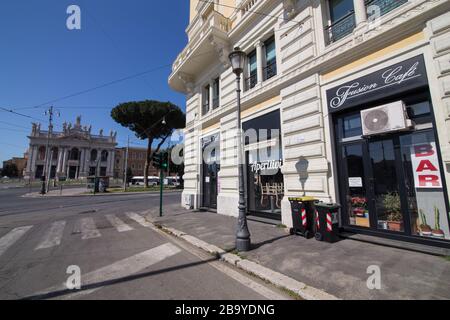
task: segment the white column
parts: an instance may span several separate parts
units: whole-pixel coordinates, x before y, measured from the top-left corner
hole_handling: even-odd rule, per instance
[[[57,167],[57,171],[56,169],[57,174],[60,174],[61,173],[62,165],[63,155],[63,151],[61,147],[59,148],[58,149],[58,154]]]
[[[81,150],[81,151],[79,163],[79,170],[81,173],[84,172],[84,158],[85,160],[86,151],[83,147]]]
[[[67,167],[68,157],[68,150],[65,146],[63,156],[63,164],[61,172],[64,172],[67,178],[68,175],[67,170],[68,165]]]
[[[367,20],[367,12],[365,2],[364,0],[353,0],[355,13],[355,18],[356,26],[358,26],[362,23],[366,22]]]
[[[264,44],[262,41],[258,41],[255,45],[256,50],[257,62],[257,82],[258,84],[263,82],[263,59],[264,61],[263,53],[263,49],[262,49]]]
[[[27,163],[26,172],[31,172],[32,162],[34,147],[30,145],[28,153],[28,158]]]
[[[38,151],[38,147],[37,146],[33,146],[33,153],[31,168],[31,172],[34,174],[36,171],[36,163]]]

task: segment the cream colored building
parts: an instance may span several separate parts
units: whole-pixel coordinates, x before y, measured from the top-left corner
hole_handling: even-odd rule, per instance
[[[440,246],[449,246],[450,131],[450,1],[442,0],[297,0],[238,0],[200,1],[191,0],[190,23],[186,30],[189,42],[174,62],[169,84],[173,89],[186,94],[185,169],[182,203],[185,207],[216,210],[218,214],[238,215],[238,181],[236,159],[236,139],[231,130],[237,130],[235,79],[227,58],[235,46],[246,52],[248,60],[242,83],[242,121],[244,129],[280,129],[281,155],[272,163],[247,155],[246,186],[248,213],[276,219],[289,226],[293,225],[289,197],[307,195],[323,201],[341,203],[340,225],[348,231]],[[263,165],[272,165],[275,173],[270,177],[257,170]],[[246,154],[265,145],[260,142],[245,146]],[[203,158],[204,150],[209,148],[208,155]]]

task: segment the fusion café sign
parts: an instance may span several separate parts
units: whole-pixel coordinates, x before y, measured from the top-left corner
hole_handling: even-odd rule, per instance
[[[388,91],[388,95],[392,95],[425,86],[428,84],[424,60],[422,55],[421,55],[383,69],[334,88],[327,91],[327,99],[330,112],[335,112],[372,101],[386,97]]]

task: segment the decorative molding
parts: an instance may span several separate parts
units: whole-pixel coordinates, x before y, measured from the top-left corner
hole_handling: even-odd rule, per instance
[[[210,43],[214,48],[218,54],[219,59],[222,65],[226,68],[228,68],[230,64],[229,59],[229,55],[231,52],[229,44],[225,41],[219,38],[213,34],[211,34],[208,39]]]
[[[192,75],[183,72],[179,72],[178,74],[178,78],[182,81],[188,93],[189,94],[193,93],[194,89],[194,79]]]

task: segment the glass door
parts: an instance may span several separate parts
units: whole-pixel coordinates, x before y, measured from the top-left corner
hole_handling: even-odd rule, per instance
[[[371,168],[371,199],[375,214],[371,217],[377,229],[382,230],[387,230],[395,232],[405,232],[405,224],[402,206],[401,186],[399,184],[399,180],[401,172],[401,167],[399,167],[398,158],[396,152],[397,147],[393,138],[368,142],[369,156],[369,161]]]

